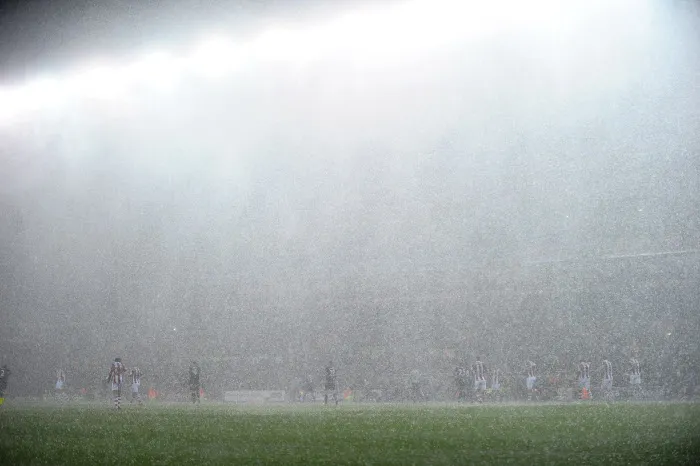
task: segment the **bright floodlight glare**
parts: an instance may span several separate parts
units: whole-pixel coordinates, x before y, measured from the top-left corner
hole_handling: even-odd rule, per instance
[[[459,0],[412,0],[399,5],[372,6],[366,9],[349,11],[321,24],[294,31],[274,28],[263,33],[250,44],[253,56],[265,60],[306,60],[329,55],[370,63],[384,63],[423,54],[432,50],[465,40],[478,39],[514,28],[551,26],[560,23],[564,12],[558,0],[535,0],[524,2],[517,0],[495,0],[491,2]],[[566,6],[573,8],[576,2],[571,1]]]
[[[64,101],[66,97],[63,84],[58,78],[42,77],[29,82],[22,86],[0,90],[0,123],[5,124],[13,122],[41,109],[54,109]]]
[[[332,57],[382,66],[406,59],[417,60],[429,53],[465,41],[477,41],[506,31],[515,33],[566,30],[586,17],[601,15],[620,17],[645,10],[653,0],[492,0],[409,0],[401,4],[375,6],[338,15],[333,19],[298,28],[272,27],[247,42],[234,43],[226,37],[211,37],[203,41],[189,53],[179,58],[163,52],[148,53],[125,65],[93,64],[66,76],[64,80],[43,81],[0,92],[0,117],[5,121],[12,120],[13,115],[33,111],[53,105],[66,97],[113,100],[136,91],[150,92],[173,89],[184,73],[214,78],[228,76],[242,66],[268,61],[303,64],[319,58]]]
[[[0,125],[12,123],[15,118],[21,113],[20,102],[19,103],[20,98],[18,90],[13,88],[7,88],[5,89],[0,89]]]
[[[233,41],[223,36],[210,36],[199,43],[184,59],[185,67],[195,74],[208,78],[221,78],[232,72],[240,66],[245,57],[245,51],[243,47],[234,45]]]
[[[122,69],[122,77],[128,85],[145,85],[151,90],[172,90],[180,76],[183,70],[184,60],[162,51],[157,51],[142,55],[142,56]]]
[[[101,63],[97,63],[92,65],[84,67],[73,74],[67,79],[67,84],[68,92],[79,97],[100,100],[110,100],[121,96],[125,91],[125,83],[123,77],[123,73],[120,68]]]
[[[249,53],[252,58],[257,61],[287,62],[303,64],[320,57],[323,53],[327,38],[317,32],[319,31],[313,28],[299,29],[291,29],[279,26],[270,28],[265,31],[248,44]]]
[[[42,77],[27,84],[24,88],[24,98],[27,99],[26,103],[29,108],[34,109],[42,107],[54,107],[62,103],[65,97],[65,93],[63,83],[60,79],[51,77]]]

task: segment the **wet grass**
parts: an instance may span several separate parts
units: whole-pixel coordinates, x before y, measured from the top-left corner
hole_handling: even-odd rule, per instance
[[[0,411],[0,465],[27,464],[308,464],[319,463],[354,464],[695,464],[700,455],[700,404],[587,404],[520,406],[445,406],[347,405],[336,408],[317,406],[300,407],[244,408],[223,405],[126,407],[119,413],[100,405],[40,406],[14,406],[7,404]]]

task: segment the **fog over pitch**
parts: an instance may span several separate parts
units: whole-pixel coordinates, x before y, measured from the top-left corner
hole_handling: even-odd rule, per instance
[[[602,3],[560,25],[509,20],[509,27],[465,35],[433,49],[378,49],[348,56],[331,51],[307,61],[252,61],[221,81],[188,76],[158,90],[105,102],[77,101],[0,129],[0,355],[12,368],[15,393],[35,393],[51,383],[55,367],[63,367],[77,385],[99,384],[107,363],[117,354],[163,386],[183,375],[191,358],[201,361],[203,377],[216,392],[243,382],[254,388],[282,388],[332,358],[349,383],[366,378],[398,378],[415,367],[447,376],[455,358],[482,356],[496,364],[516,364],[553,355],[565,360],[606,351],[622,357],[634,347],[650,362],[683,353],[696,354],[700,324],[700,226],[700,50],[698,8],[692,1]],[[246,31],[264,30],[266,15],[294,15],[296,31],[332,20],[334,10],[307,16],[274,7],[252,13]],[[8,64],[8,86],[22,80],[16,55]],[[69,52],[58,43],[52,56],[77,56],[75,42]],[[156,33],[159,47],[167,47],[166,21]]]

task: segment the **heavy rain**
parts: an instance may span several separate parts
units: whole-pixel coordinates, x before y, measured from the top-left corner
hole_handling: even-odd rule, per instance
[[[608,362],[616,375],[614,397],[627,400],[635,387],[633,360],[642,368],[643,399],[694,400],[700,352],[700,9],[695,1],[499,1],[285,2],[269,1],[219,2],[205,10],[197,1],[105,6],[92,2],[22,2],[0,10],[0,362],[11,370],[5,402],[57,398],[57,376],[67,397],[111,406],[107,377],[115,357],[144,374],[140,395],[149,402],[184,403],[189,400],[188,373],[197,362],[204,401],[223,403],[229,393],[281,392],[285,402],[305,401],[304,391],[322,392],[331,365],[342,402],[456,402],[457,367],[469,379],[467,400],[484,401],[470,389],[482,361],[490,392],[498,370],[505,401],[568,401],[580,399],[581,363],[590,363],[592,393],[597,397]],[[525,383],[531,366],[536,371],[539,391]]]

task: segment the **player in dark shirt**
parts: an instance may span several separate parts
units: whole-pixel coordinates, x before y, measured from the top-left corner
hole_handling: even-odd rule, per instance
[[[336,369],[335,369],[332,361],[329,362],[325,369],[325,383],[324,404],[328,403],[329,394],[332,396],[336,405],[338,404],[337,383]]]
[[[641,368],[639,360],[635,358],[631,358],[630,363],[629,382],[634,392],[638,392],[641,386]]]
[[[200,403],[200,390],[201,386],[200,381],[200,369],[197,362],[193,361],[189,368],[189,387],[191,398],[192,403]]]
[[[460,402],[466,400],[467,396],[466,386],[467,384],[467,370],[462,366],[460,365],[455,368],[453,373],[456,387],[457,387],[457,401]]]
[[[301,394],[301,400],[299,400],[303,402],[307,400],[307,396],[312,400],[310,401],[315,401],[315,391],[313,379],[311,375],[307,375],[302,383]]]
[[[421,385],[422,379],[422,375],[418,369],[413,369],[409,375],[411,387],[411,397],[413,402],[422,401],[425,399],[425,395],[423,392]]]

